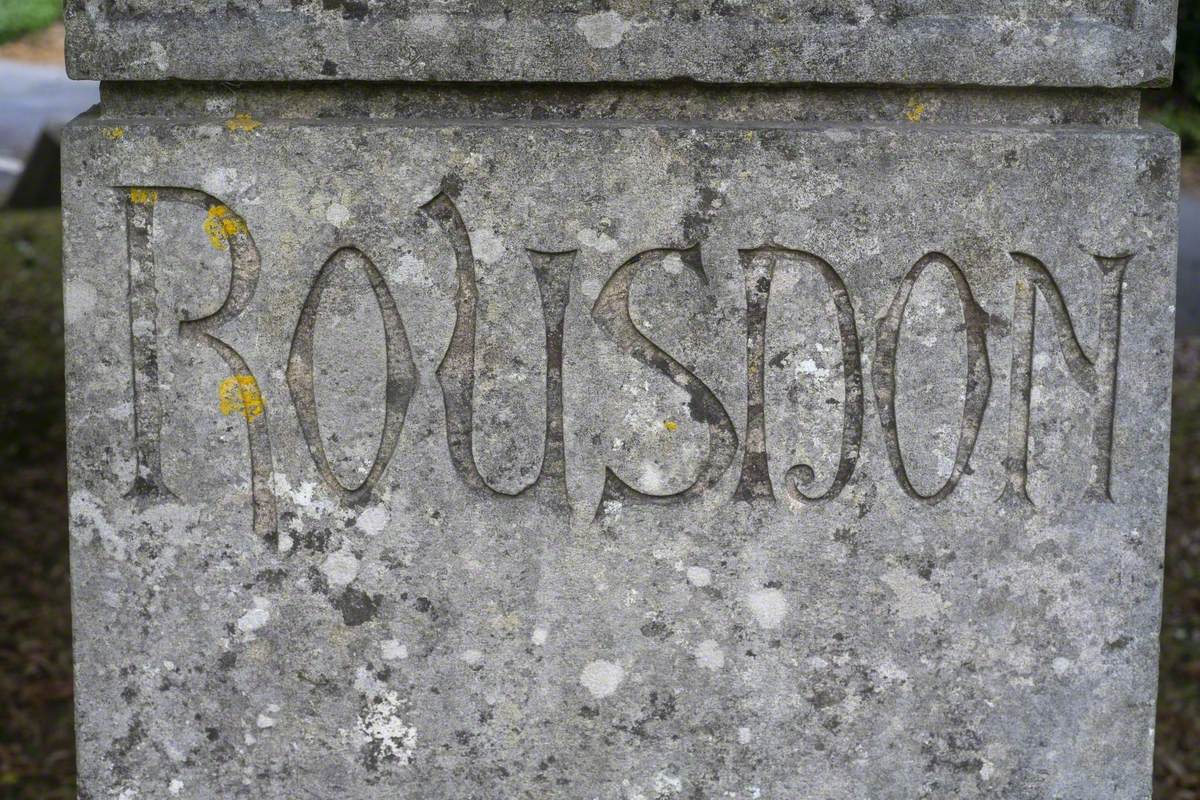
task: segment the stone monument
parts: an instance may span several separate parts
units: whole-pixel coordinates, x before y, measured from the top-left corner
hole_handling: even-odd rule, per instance
[[[615,0],[69,0],[66,11],[70,73],[102,81],[102,103],[70,125],[64,139],[65,290],[80,796],[86,800],[813,799],[1129,800],[1150,794],[1169,423],[1178,161],[1176,138],[1139,118],[1139,89],[1170,81],[1175,9],[1171,0]]]

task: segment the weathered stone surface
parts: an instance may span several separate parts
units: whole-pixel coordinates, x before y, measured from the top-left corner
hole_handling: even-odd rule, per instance
[[[1165,131],[1134,127],[1126,95],[1097,98],[1086,124],[1073,123],[1066,95],[1024,96],[987,115],[968,92],[885,98],[891,121],[757,122],[614,119],[591,94],[570,119],[556,99],[531,100],[508,119],[440,120],[375,95],[338,110],[334,98],[294,90],[263,114],[233,90],[181,92],[162,118],[137,93],[108,87],[107,110],[74,122],[65,137],[66,299],[81,797],[92,798],[998,798],[1022,800],[1147,797],[1152,749],[1174,294],[1176,143]],[[322,118],[282,111],[325,104]]]
[[[685,78],[718,83],[784,82],[1127,87],[1169,83],[1173,56],[1176,3],[1171,0],[991,0],[751,0],[744,2],[621,0],[609,4],[568,0],[452,0],[123,0],[69,0],[66,6],[69,69],[73,77],[120,80],[250,80],[637,81]]]

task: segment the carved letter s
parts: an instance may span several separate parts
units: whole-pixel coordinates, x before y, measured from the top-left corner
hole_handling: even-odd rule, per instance
[[[662,504],[686,500],[698,496],[716,484],[733,461],[738,447],[738,438],[730,416],[720,401],[707,385],[644,335],[633,322],[629,308],[629,297],[632,284],[642,267],[660,265],[667,256],[676,255],[707,285],[699,245],[684,249],[667,248],[648,250],[632,257],[614,272],[600,293],[592,309],[592,317],[599,327],[613,339],[619,349],[662,374],[688,394],[690,411],[694,421],[707,425],[709,450],[692,485],[682,491],[669,495],[650,495],[631,487],[607,467],[603,493],[596,516],[602,517],[607,501],[637,501]]]

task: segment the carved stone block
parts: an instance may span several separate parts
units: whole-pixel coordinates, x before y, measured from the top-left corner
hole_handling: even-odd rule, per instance
[[[891,119],[815,110],[856,106],[857,90],[771,94],[770,120],[670,110],[705,97],[733,109],[732,90],[627,90],[640,113],[548,91],[499,114],[448,91],[428,114],[410,113],[398,95],[322,95],[320,88],[173,89],[169,103],[138,86],[107,86],[104,107],[65,131],[66,301],[81,798],[421,798],[1002,798],[1020,800],[1147,797],[1153,736],[1173,322],[1177,145],[1169,133],[1136,126],[1136,96],[1104,93],[1068,112],[1073,93],[1027,94],[1001,101],[954,90],[880,95]]]

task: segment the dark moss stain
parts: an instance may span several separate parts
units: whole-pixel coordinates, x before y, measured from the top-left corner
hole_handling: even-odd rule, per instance
[[[966,774],[976,773],[984,766],[978,752],[982,747],[982,740],[979,734],[969,729],[952,729],[940,733],[922,746],[922,752],[926,757],[926,771],[931,773],[941,769]]]
[[[856,557],[859,553],[859,545],[857,532],[848,527],[836,528],[833,534],[834,540],[840,544],[847,546],[851,557]]]
[[[661,693],[655,690],[650,690],[647,701],[642,708],[642,714],[629,725],[616,724],[615,727],[640,738],[652,738],[652,732],[649,727],[656,722],[665,722],[673,717],[677,710],[675,696],[669,692]]]
[[[813,692],[807,699],[816,709],[821,709],[833,706],[842,702],[846,698],[847,692],[841,687],[835,686],[815,688]]]
[[[648,638],[664,641],[670,637],[672,633],[672,628],[661,620],[656,619],[646,623],[641,626],[640,631],[642,635]]]
[[[312,591],[318,594],[329,595],[329,586],[326,576],[316,566],[310,566],[307,572],[307,577],[312,586]]]
[[[329,550],[330,541],[333,536],[333,531],[328,528],[316,530],[306,530],[301,534],[296,537],[297,543],[308,552],[317,553],[325,553]]]
[[[455,174],[451,173],[445,176],[441,182],[440,190],[453,199],[457,198],[461,194],[462,188],[462,182],[460,177]]]
[[[287,576],[287,572],[282,569],[268,569],[257,573],[255,577],[255,583],[263,584],[272,589],[277,589],[281,588]]]
[[[1108,642],[1103,646],[1104,652],[1113,652],[1122,650],[1128,646],[1133,641],[1132,637],[1122,635],[1116,639]]]
[[[128,762],[133,751],[146,740],[146,731],[139,715],[135,713],[131,719],[127,733],[123,736],[114,740],[105,755],[106,759],[112,764],[112,773],[120,780],[128,779],[131,775],[131,769]]]
[[[348,588],[333,603],[334,607],[338,609],[342,614],[345,624],[352,627],[360,625],[374,618],[382,603],[382,596],[377,594],[372,596],[358,589]]]
[[[329,11],[341,11],[342,19],[359,20],[364,19],[369,13],[369,8],[366,2],[362,0],[322,0],[322,9]]]

